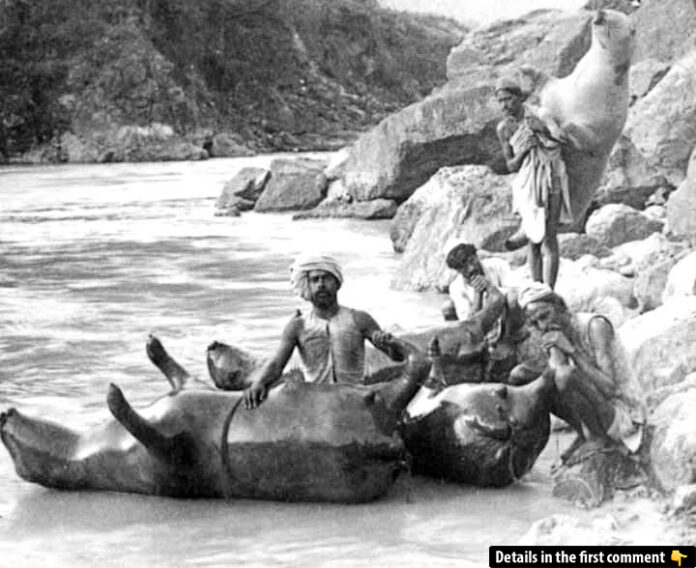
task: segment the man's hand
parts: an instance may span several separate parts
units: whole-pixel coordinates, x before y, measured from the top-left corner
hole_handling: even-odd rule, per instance
[[[541,340],[543,348],[548,351],[550,348],[555,347],[565,354],[567,355],[571,355],[575,353],[575,348],[571,341],[567,337],[564,333],[558,330],[552,330],[543,334]]]
[[[375,347],[383,351],[388,350],[394,340],[394,338],[391,333],[382,331],[383,330],[378,330],[373,333],[371,339],[372,342]]]
[[[477,274],[470,279],[469,283],[474,289],[477,293],[482,293],[488,290],[490,284],[486,278],[482,274]]]
[[[267,388],[260,384],[255,383],[243,391],[243,399],[245,408],[249,409],[253,409],[260,405],[266,398],[267,394]]]

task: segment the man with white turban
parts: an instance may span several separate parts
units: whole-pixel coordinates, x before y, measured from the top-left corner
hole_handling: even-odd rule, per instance
[[[539,282],[534,282],[519,291],[518,302],[523,310],[528,324],[536,334],[542,348],[548,353],[548,362],[543,372],[552,374],[557,390],[552,412],[563,419],[575,430],[577,437],[561,457],[566,462],[577,452],[576,459],[594,449],[618,442],[634,452],[640,440],[641,409],[636,393],[629,393],[628,377],[620,377],[616,367],[617,357],[612,324],[605,316],[589,313],[571,314],[562,298],[547,285]],[[524,373],[522,366],[511,373],[511,382]]]
[[[298,311],[286,326],[283,332],[280,345],[261,373],[244,392],[244,400],[246,408],[255,408],[265,399],[268,387],[279,379],[293,352],[297,347],[306,381],[320,383],[345,383],[362,384],[364,380],[365,340],[369,340],[374,345],[395,360],[401,360],[402,354],[392,341],[391,334],[382,331],[377,323],[368,313],[338,305],[337,293],[343,282],[343,275],[339,264],[332,257],[304,255],[295,260],[290,269],[291,286],[295,293],[312,304],[311,310],[305,315]]]

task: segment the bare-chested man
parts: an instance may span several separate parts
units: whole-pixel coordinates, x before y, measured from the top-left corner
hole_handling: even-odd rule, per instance
[[[524,311],[528,324],[538,331],[542,347],[550,354],[545,372],[552,373],[557,389],[553,412],[568,423],[576,431],[577,437],[562,457],[565,462],[582,447],[589,449],[623,442],[629,446],[634,442],[628,440],[639,434],[638,413],[635,403],[619,384],[615,363],[614,330],[608,319],[598,314],[571,314],[562,298],[543,283],[534,283],[520,291],[518,302]],[[536,372],[521,365],[513,371],[513,382],[522,382],[536,377]]]
[[[305,315],[299,313],[291,319],[283,331],[280,345],[274,355],[266,364],[261,373],[244,392],[244,400],[246,408],[255,408],[265,399],[268,387],[279,379],[294,350],[298,350],[306,381],[320,383],[345,383],[362,384],[365,377],[365,339],[396,361],[401,361],[404,355],[396,346],[391,335],[382,331],[376,321],[366,312],[341,306],[338,302],[337,294],[343,282],[343,276],[339,265],[333,258],[325,256],[307,256],[297,259],[291,268],[291,279],[294,292],[312,304],[311,310]]]

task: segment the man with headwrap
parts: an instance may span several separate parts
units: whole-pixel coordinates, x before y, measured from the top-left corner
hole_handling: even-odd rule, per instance
[[[265,399],[268,387],[279,379],[293,352],[297,347],[306,381],[321,383],[345,383],[362,384],[364,380],[365,354],[365,340],[369,340],[376,347],[395,360],[401,360],[402,355],[393,344],[391,334],[382,331],[377,323],[368,313],[338,305],[337,293],[343,282],[343,276],[340,266],[333,258],[326,256],[304,256],[297,259],[291,267],[291,285],[295,293],[312,304],[311,310],[305,315],[298,312],[285,327],[278,350],[265,366],[261,373],[244,392],[244,400],[246,408],[255,408]]]
[[[573,221],[570,212],[568,182],[565,166],[561,153],[562,133],[558,125],[545,123],[523,104],[525,97],[519,84],[511,77],[502,77],[496,84],[496,98],[503,109],[505,117],[497,126],[497,133],[508,170],[517,173],[512,183],[513,207],[521,216],[521,233],[508,239],[507,248],[516,248],[524,236],[529,241],[528,260],[533,281],[542,281],[554,288],[557,277],[559,262],[557,235],[559,222],[569,223]]]
[[[553,412],[568,423],[577,433],[576,439],[561,456],[563,461],[567,461],[583,446],[587,451],[618,442],[635,452],[640,439],[640,424],[642,419],[638,401],[628,391],[627,377],[619,377],[613,327],[610,321],[604,316],[588,313],[571,314],[562,298],[546,284],[535,282],[520,291],[518,301],[523,310],[528,324],[536,334],[541,346],[549,355],[544,373],[552,373],[557,391]],[[528,380],[537,377],[522,365],[513,371],[511,379]]]

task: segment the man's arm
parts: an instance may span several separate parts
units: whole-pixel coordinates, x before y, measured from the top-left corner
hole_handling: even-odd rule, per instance
[[[576,351],[572,357],[577,367],[592,380],[596,387],[607,397],[613,397],[616,393],[615,373],[612,349],[614,338],[614,332],[612,326],[603,317],[598,317],[591,320],[589,327],[589,336],[598,365],[593,364],[582,352]]]
[[[247,409],[253,409],[262,403],[266,398],[268,386],[279,379],[297,343],[302,322],[299,313],[287,324],[283,331],[280,344],[272,358],[265,364],[260,374],[252,380],[252,384],[244,391],[243,396],[244,404]]]
[[[511,173],[519,171],[522,163],[533,145],[530,143],[525,146],[516,156],[514,153],[512,147],[509,142],[509,138],[508,127],[504,120],[497,125],[497,133],[499,141],[508,170]]]
[[[612,348],[614,337],[613,328],[604,318],[595,318],[590,322],[589,335],[594,352],[597,364],[591,360],[579,349],[570,340],[563,332],[556,330],[545,333],[542,340],[544,347],[548,349],[554,347],[573,361],[578,370],[606,397],[613,397],[616,391],[616,386],[614,380],[614,363],[612,353]]]
[[[386,354],[391,360],[399,362],[404,360],[404,355],[396,345],[393,337],[390,333],[382,331],[380,327],[371,315],[366,312],[356,310],[355,313],[356,322],[364,338],[368,340],[378,349]]]
[[[502,315],[505,303],[505,298],[501,291],[491,282],[482,275],[472,277],[471,284],[478,292],[479,289],[484,291],[489,295],[482,309],[474,314],[469,320],[478,325],[483,336],[485,336],[494,326]]]

